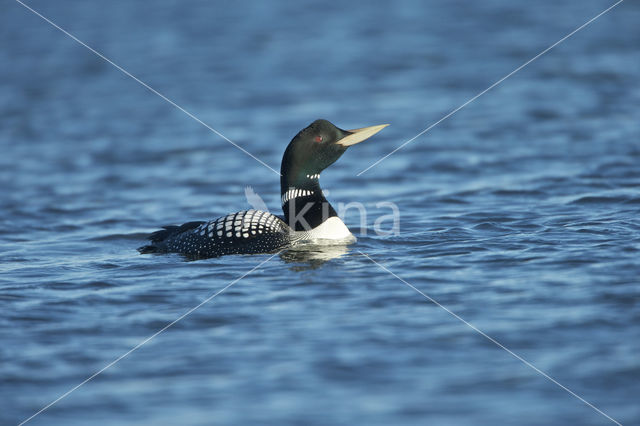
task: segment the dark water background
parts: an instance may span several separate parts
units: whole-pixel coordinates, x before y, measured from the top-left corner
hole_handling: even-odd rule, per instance
[[[348,248],[278,255],[207,304],[33,420],[31,424],[603,424],[609,421],[360,255],[361,250],[622,423],[640,422],[640,52],[640,4],[629,0],[361,177],[355,174],[610,5],[607,1],[363,1],[359,2],[37,1],[30,5],[278,170],[283,149],[297,131],[320,116],[346,128],[391,122],[379,136],[352,149],[321,178],[333,202],[359,201],[368,207],[368,234]],[[161,225],[214,217],[248,207],[243,190],[249,184],[276,212],[279,208],[279,177],[13,1],[6,0],[0,16],[0,424],[17,424],[269,256],[236,256],[193,262],[174,256],[140,256],[135,250],[146,234]],[[395,203],[401,211],[400,236],[381,237],[370,232],[376,218],[390,210],[375,207],[381,200]],[[352,210],[344,220],[356,230],[360,218]]]

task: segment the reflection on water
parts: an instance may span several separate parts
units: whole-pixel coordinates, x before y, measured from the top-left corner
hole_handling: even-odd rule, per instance
[[[287,263],[292,263],[297,264],[289,269],[296,271],[315,269],[321,266],[328,261],[334,259],[338,258],[350,252],[349,244],[305,244],[303,245],[298,245],[284,251],[280,254],[280,258]]]

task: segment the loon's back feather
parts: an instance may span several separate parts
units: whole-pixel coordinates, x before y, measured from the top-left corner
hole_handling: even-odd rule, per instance
[[[247,254],[268,252],[277,250],[290,244],[292,240],[291,228],[278,217],[270,213],[257,210],[247,210],[227,215],[208,222],[197,221],[186,223],[180,226],[167,226],[162,229],[151,234],[149,238],[152,244],[138,248],[141,253],[159,253],[176,252],[195,257],[215,257],[230,254]]]
[[[204,221],[191,221],[178,226],[173,225],[163,226],[161,230],[156,231],[150,234],[148,238],[153,244],[140,247],[137,250],[142,254],[162,252],[156,243],[161,243],[170,238],[197,227],[205,223]]]
[[[160,242],[172,236],[195,228],[206,222],[202,221],[192,221],[183,224],[179,226],[171,225],[167,226],[163,226],[163,230],[156,231],[151,234],[148,239],[153,242]]]

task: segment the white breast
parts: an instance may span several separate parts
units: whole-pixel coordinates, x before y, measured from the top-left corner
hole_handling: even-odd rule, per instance
[[[295,232],[296,236],[302,240],[330,240],[337,241],[354,242],[356,239],[344,223],[339,217],[335,216],[328,219],[318,226],[308,231],[299,231]]]

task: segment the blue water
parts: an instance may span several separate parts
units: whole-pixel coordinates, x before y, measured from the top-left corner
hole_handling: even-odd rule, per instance
[[[158,226],[207,219],[249,207],[243,191],[250,184],[275,212],[279,209],[279,177],[14,1],[3,2],[0,23],[0,424],[17,424],[265,260],[265,264],[34,419],[31,425],[130,424],[395,424],[609,424],[610,420],[533,370],[363,256],[361,251],[624,425],[640,423],[640,84],[640,7],[638,1],[625,2],[360,177],[356,174],[613,3],[605,1],[541,2],[484,1],[240,2],[33,1],[31,6],[277,170],[284,147],[296,132],[320,116],[345,129],[390,122],[378,136],[352,148],[321,177],[332,203],[361,202],[368,208],[364,230],[356,210],[348,210],[345,221],[359,237],[353,246],[269,255],[237,256],[190,262],[177,255],[140,255],[134,250]],[[390,211],[379,202],[394,202],[401,212],[399,235],[379,236],[372,232],[375,220]]]

